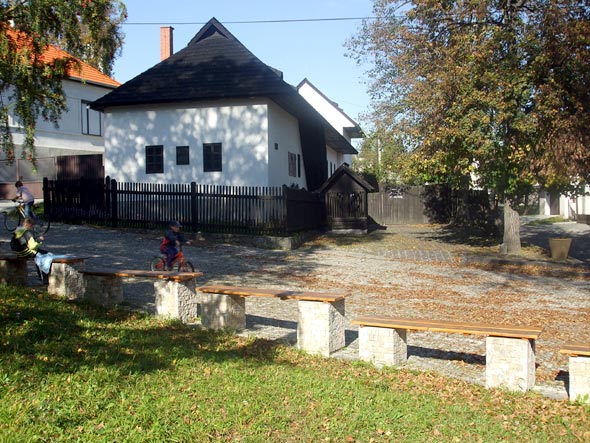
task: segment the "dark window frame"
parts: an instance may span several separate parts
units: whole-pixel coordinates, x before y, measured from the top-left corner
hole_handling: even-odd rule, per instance
[[[218,142],[214,143],[203,143],[203,172],[222,172],[223,169],[222,144],[223,143]]]
[[[103,114],[102,111],[95,110],[90,108],[91,101],[81,100],[81,133],[84,135],[98,136],[102,136],[102,118]],[[95,125],[91,124],[93,116],[96,116],[98,121],[98,127],[96,131],[93,131]]]
[[[145,148],[145,170],[146,174],[155,174],[164,172],[164,160],[163,145],[146,145]]]
[[[182,146],[176,146],[176,165],[190,165],[190,148],[187,144]]]

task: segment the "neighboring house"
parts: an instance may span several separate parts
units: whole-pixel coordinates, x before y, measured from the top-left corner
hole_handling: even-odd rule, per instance
[[[263,63],[234,37],[223,25],[213,18],[198,32],[184,49],[172,55],[171,40],[172,28],[163,28],[163,44],[171,46],[162,50],[164,60],[92,104],[93,108],[104,111],[105,121],[105,174],[119,181],[163,183],[184,183],[192,181],[202,184],[252,186],[295,186],[312,190],[319,188],[328,177],[328,151],[335,158],[358,153],[351,144],[290,85],[284,81],[280,72]]]
[[[62,83],[67,102],[67,111],[63,112],[57,126],[40,118],[36,125],[35,141],[37,169],[28,161],[20,159],[20,148],[24,139],[22,129],[17,120],[9,115],[9,121],[16,149],[15,155],[17,160],[10,164],[4,160],[4,152],[0,153],[0,198],[13,198],[15,191],[14,182],[21,178],[38,198],[42,197],[42,181],[44,177],[55,178],[60,167],[66,168],[75,163],[72,156],[93,155],[90,165],[102,169],[102,161],[99,157],[104,153],[104,145],[102,133],[102,113],[89,107],[90,103],[116,88],[120,83],[80,60],[79,68],[71,68],[67,73],[67,77]],[[67,53],[54,46],[49,46],[43,56],[44,61],[50,61],[57,58],[70,57]],[[23,48],[26,43],[26,39],[9,29],[7,35]],[[103,174],[101,169],[98,173]]]
[[[590,224],[590,185],[586,185],[585,188],[586,195],[579,195],[571,197],[557,193],[552,194],[544,190],[539,191],[539,213],[542,215],[558,215],[566,219],[576,220],[585,223]]]
[[[297,86],[298,92],[342,135],[346,138],[348,142],[355,138],[363,138],[364,134],[359,125],[353,120],[334,102],[327,97],[306,78]],[[332,149],[328,149],[328,175],[331,176],[341,164],[345,163],[351,166],[353,157],[349,154],[342,155]]]

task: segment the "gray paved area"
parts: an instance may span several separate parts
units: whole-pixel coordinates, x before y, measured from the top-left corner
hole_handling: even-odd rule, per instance
[[[347,320],[362,314],[376,313],[423,318],[451,319],[487,323],[494,322],[541,325],[545,328],[537,345],[537,391],[555,398],[565,398],[567,382],[567,358],[559,354],[558,347],[566,341],[590,341],[590,282],[589,278],[571,278],[553,274],[526,273],[461,265],[460,258],[471,251],[459,244],[448,241],[439,229],[427,226],[400,226],[373,233],[361,241],[352,237],[328,237],[310,243],[295,251],[275,251],[196,240],[194,245],[185,248],[185,254],[203,274],[201,284],[235,284],[265,287],[330,291],[345,290],[351,293],[346,306]],[[89,268],[98,267],[148,269],[150,258],[158,253],[159,232],[136,232],[57,224],[46,234],[45,247],[56,254],[66,253],[90,257],[85,265]],[[482,337],[429,333],[409,333],[409,369],[434,370],[448,376],[483,385],[485,376],[485,341]],[[296,338],[297,302],[252,297],[247,299],[247,328],[242,334],[294,343]],[[125,307],[153,312],[154,302],[150,283],[139,280],[130,280],[125,286]],[[346,347],[333,355],[337,358],[354,359],[358,356],[357,329],[349,323],[346,334]],[[536,270],[541,261],[551,264],[547,257],[537,256],[531,262]],[[7,250],[8,234],[5,230],[0,239],[0,249]],[[31,284],[39,284],[31,271]],[[570,264],[583,263],[584,255]]]

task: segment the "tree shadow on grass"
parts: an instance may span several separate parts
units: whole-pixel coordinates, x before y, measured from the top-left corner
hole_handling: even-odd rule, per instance
[[[9,373],[17,372],[45,374],[54,373],[74,373],[84,368],[113,367],[125,374],[154,372],[174,367],[174,362],[186,359],[195,359],[195,363],[202,362],[239,359],[249,365],[263,364],[274,360],[279,343],[261,339],[248,339],[237,337],[229,332],[210,331],[168,320],[158,320],[145,314],[116,309],[106,310],[85,304],[68,302],[54,298],[41,291],[3,286],[0,297],[0,358],[3,362],[3,370]]]

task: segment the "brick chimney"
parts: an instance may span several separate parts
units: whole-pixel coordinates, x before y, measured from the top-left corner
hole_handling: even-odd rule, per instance
[[[174,28],[170,26],[164,26],[160,28],[160,49],[161,61],[169,57],[173,54],[173,32]]]

